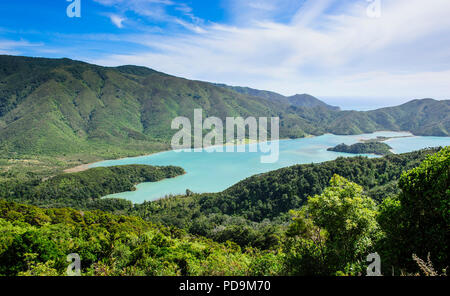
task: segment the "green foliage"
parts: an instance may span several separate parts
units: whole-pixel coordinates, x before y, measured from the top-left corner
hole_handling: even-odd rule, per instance
[[[346,153],[359,154],[370,154],[387,155],[393,153],[389,150],[392,149],[389,145],[381,142],[366,142],[364,143],[357,143],[352,145],[340,144],[332,148],[326,149],[329,151],[342,152]]]
[[[103,159],[144,154],[168,149],[171,136],[170,121],[177,116],[192,118],[194,108],[203,108],[205,116],[216,116],[222,119],[229,116],[280,116],[280,136],[293,138],[327,133],[356,134],[385,130],[410,131],[417,135],[449,136],[450,101],[414,100],[401,106],[365,112],[340,111],[308,95],[285,97],[275,93],[242,88],[232,88],[178,78],[142,67],[130,66],[107,68],[65,59],[39,59],[22,57],[0,56],[0,197],[47,208],[43,209],[0,200],[0,275],[63,275],[66,267],[65,256],[76,251],[82,256],[84,275],[204,275],[359,274],[362,256],[371,250],[376,240],[386,266],[413,268],[412,253],[424,258],[428,251],[437,267],[448,267],[449,223],[449,147],[429,158],[419,167],[403,175],[397,187],[397,182],[404,171],[415,168],[429,154],[438,150],[427,150],[377,159],[343,158],[321,164],[299,165],[251,177],[218,194],[187,194],[138,205],[119,199],[101,199],[103,195],[132,190],[137,183],[158,181],[185,173],[181,168],[171,167],[129,166],[93,169],[80,173],[60,175],[61,170],[69,166]],[[378,220],[385,234],[383,240],[374,218],[377,209],[370,198],[381,203]],[[387,147],[354,147],[358,153],[386,151]],[[289,226],[289,212],[293,208],[295,219]],[[130,216],[117,216],[109,213],[126,214]]]
[[[80,209],[103,209],[111,212],[116,211],[124,212],[132,207],[132,203],[128,201],[119,199],[101,199],[101,197],[111,194],[122,192],[135,190],[134,185],[145,182],[156,182],[168,178],[172,178],[185,173],[183,169],[179,167],[170,166],[164,167],[158,167],[143,165],[124,165],[126,166],[104,167],[93,168],[82,172],[58,175],[42,182],[38,180],[27,181],[16,183],[8,182],[0,183],[0,197],[6,198],[12,200],[50,207],[74,207]]]
[[[0,56],[0,150],[10,158],[19,155],[54,155],[69,154],[94,155],[104,158],[114,158],[165,150],[169,148],[170,139],[175,132],[170,128],[172,119],[178,116],[184,116],[193,119],[193,109],[202,108],[206,116],[216,116],[224,120],[228,116],[279,116],[290,119],[299,126],[304,121],[289,108],[289,104],[281,104],[242,94],[203,82],[186,80],[141,67],[129,66],[113,68],[108,68],[65,59],[61,60],[5,56]],[[282,137],[295,136],[299,137],[304,135],[304,130],[290,124],[284,124],[280,131]]]
[[[55,262],[51,260],[44,263],[38,262],[36,263],[35,261],[38,256],[38,254],[34,253],[32,254],[24,254],[28,265],[28,270],[19,272],[17,275],[20,276],[59,276],[58,271],[54,268],[50,267],[55,265]]]
[[[418,167],[403,174],[398,182],[402,192],[398,196],[387,200],[382,204],[379,220],[386,233],[386,237],[382,246],[386,257],[390,265],[402,266],[413,271],[416,267],[410,255],[414,254],[425,259],[430,252],[431,260],[437,268],[443,269],[450,265],[449,253],[450,237],[450,159],[450,147],[446,147],[439,152],[429,157]]]
[[[263,253],[257,250],[251,250],[252,252],[256,252],[255,258],[250,266],[251,274],[258,276],[275,276],[284,274],[283,268],[283,261],[284,255],[283,253],[267,252]]]
[[[347,158],[339,158],[335,160],[318,164],[312,164],[298,165],[254,176],[242,181],[220,194],[213,197],[208,196],[198,198],[202,210],[206,212],[213,212],[217,209],[226,214],[238,214],[254,221],[260,221],[277,217],[281,214],[302,206],[308,196],[321,193],[333,175],[338,174],[354,182],[362,185],[368,192],[369,196],[374,196],[379,201],[386,197],[390,192],[384,195],[377,192],[380,188],[389,187],[397,180],[405,169],[412,168],[418,165],[428,154],[437,150],[425,150],[401,155],[394,155],[376,159],[371,159],[363,157]],[[396,192],[395,188],[389,190]]]
[[[434,155],[425,157],[435,150],[427,150],[398,156],[394,155],[378,159],[359,158],[338,160],[324,164],[324,168],[343,168],[346,174],[366,183],[367,189],[338,175],[333,175],[330,182],[315,195],[310,194],[300,209],[289,211],[293,219],[289,222],[287,212],[281,212],[271,220],[253,221],[239,213],[235,204],[233,216],[226,213],[231,205],[216,197],[225,194],[178,196],[121,209],[131,216],[115,215],[99,211],[83,211],[65,208],[44,209],[0,200],[0,275],[64,275],[68,263],[64,260],[69,253],[77,253],[82,257],[82,275],[356,275],[365,273],[367,255],[375,251],[381,253],[383,274],[390,274],[392,266],[403,275],[405,270],[417,272],[417,254],[431,252],[428,262],[419,264],[422,270],[432,270],[432,274],[446,274],[440,270],[448,265],[448,191],[449,146]],[[59,193],[69,194],[71,186],[88,186],[90,178],[105,179],[114,187],[130,183],[116,180],[141,181],[143,177],[154,180],[183,172],[178,168],[171,167],[161,168],[134,166],[122,166],[107,172],[100,170],[87,171],[82,174],[68,174],[36,184],[33,188],[62,188]],[[380,204],[378,213],[375,201],[368,195],[375,184],[392,184],[403,169],[417,167],[401,176],[400,183],[402,192],[387,198]],[[272,176],[280,177],[283,170],[292,171],[314,168],[311,172],[323,172],[315,166],[302,165],[250,178],[252,181]],[[262,202],[247,203],[248,213],[261,213]],[[117,212],[116,205],[108,203],[102,204],[108,211]],[[87,197],[73,196],[74,200],[84,201]],[[234,191],[226,190],[228,198]],[[285,178],[287,184],[295,179]],[[241,185],[249,186],[248,180]],[[147,221],[132,215],[144,217]]]
[[[42,209],[32,206],[13,203],[0,200],[0,275],[64,275],[67,268],[66,255],[77,252],[81,258],[82,275],[109,275],[113,276],[124,275],[239,275],[272,274],[277,272],[276,266],[270,266],[274,259],[273,255],[257,251],[242,252],[238,246],[232,243],[221,244],[202,238],[193,237],[177,229],[155,225],[138,218],[108,214],[100,211],[85,212],[69,209]]]
[[[376,220],[377,211],[375,203],[372,199],[364,195],[362,187],[335,174],[330,181],[330,186],[325,189],[322,194],[308,198],[308,203],[299,211],[293,211],[294,223],[290,225],[288,236],[298,238],[293,253],[288,255],[288,261],[293,260],[295,264],[289,263],[291,273],[310,273],[315,271],[320,274],[334,273],[345,270],[354,274],[360,270],[364,259],[373,249],[380,234],[380,229]],[[292,251],[292,242],[288,245]],[[313,268],[314,264],[318,266]],[[349,265],[352,269],[348,269]]]
[[[172,225],[186,230],[192,234],[204,236],[222,242],[229,240],[239,244],[242,248],[253,247],[264,249],[275,250],[279,247],[285,225],[289,223],[289,210],[298,209],[305,204],[308,196],[319,194],[328,186],[333,174],[339,174],[350,180],[363,186],[367,195],[378,201],[398,193],[397,180],[404,170],[416,167],[428,155],[439,150],[432,149],[398,155],[392,155],[377,159],[361,157],[351,158],[340,158],[336,160],[319,164],[312,164],[298,165],[251,177],[237,184],[221,193],[211,194],[197,194],[186,196],[175,196],[151,202],[136,205],[129,211],[130,215],[140,216],[146,220],[167,225]]]
[[[296,107],[306,107],[310,108],[321,107],[331,110],[339,110],[339,107],[331,106],[310,95],[306,94],[298,94],[293,96],[287,97],[274,92],[268,91],[259,90],[246,87],[230,86],[222,84],[218,84],[216,85],[224,88],[233,90],[239,93],[262,98],[287,104],[290,104]]]

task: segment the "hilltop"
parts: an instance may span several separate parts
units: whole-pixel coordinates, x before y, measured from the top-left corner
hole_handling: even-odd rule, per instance
[[[258,97],[272,101],[286,104],[291,105],[297,107],[309,107],[307,108],[321,107],[335,111],[339,111],[341,107],[333,106],[329,105],[325,103],[317,98],[308,94],[298,94],[291,96],[284,96],[275,92],[269,91],[260,90],[247,87],[234,86],[230,86],[223,84],[216,84],[216,85],[224,88],[233,90],[239,93],[253,96]]]

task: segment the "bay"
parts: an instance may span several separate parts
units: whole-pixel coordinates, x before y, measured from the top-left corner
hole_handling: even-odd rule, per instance
[[[249,152],[248,146],[257,144],[246,145],[246,152],[223,153],[217,152],[184,152],[168,151],[145,156],[104,161],[89,165],[93,167],[138,164],[155,165],[159,166],[170,165],[183,167],[188,174],[174,178],[152,183],[143,183],[136,186],[136,191],[114,194],[106,197],[124,198],[136,203],[155,200],[170,195],[184,194],[187,189],[197,193],[214,192],[219,192],[250,176],[297,164],[316,163],[333,160],[340,156],[351,157],[356,155],[329,151],[326,149],[342,143],[349,145],[356,143],[363,139],[372,139],[380,136],[385,137],[402,137],[390,139],[384,142],[391,146],[394,153],[405,153],[429,147],[450,146],[450,137],[418,137],[406,132],[385,132],[346,136],[327,134],[316,137],[279,141],[279,160],[274,163],[260,163],[260,155],[267,155],[260,152]],[[374,155],[364,155],[370,157],[379,157]]]

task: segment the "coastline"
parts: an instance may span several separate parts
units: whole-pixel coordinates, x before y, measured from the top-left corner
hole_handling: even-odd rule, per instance
[[[89,169],[91,165],[101,162],[105,161],[116,160],[139,157],[143,157],[165,152],[176,151],[173,149],[170,149],[152,153],[133,156],[124,157],[120,157],[115,159],[105,159],[81,165],[63,170],[64,173],[75,173],[85,171]],[[245,139],[252,142],[246,143],[225,143],[221,145],[224,147],[231,145],[237,145],[235,146],[244,145],[257,144],[263,141],[253,141],[247,139]],[[305,137],[292,139],[290,138],[286,138],[278,139],[277,141],[295,140],[318,137],[319,136],[313,135],[306,135]],[[415,136],[413,134],[407,131],[376,131],[372,133],[366,133],[371,134],[379,132],[390,132],[409,133],[412,135],[407,137]],[[204,147],[202,149],[215,147],[219,145],[214,145],[208,147]],[[320,136],[331,134],[332,133],[326,133]],[[358,139],[358,142],[363,141],[363,139]],[[265,141],[266,142],[270,142],[273,140]],[[364,135],[363,133],[358,135]]]
[[[88,170],[91,165],[101,162],[105,161],[118,160],[130,158],[143,157],[154,155],[159,153],[163,153],[173,151],[177,151],[173,149],[169,149],[152,153],[133,156],[121,157],[113,159],[105,159],[81,165],[63,170],[63,173],[76,173]],[[274,140],[262,141],[258,141],[247,139],[245,139],[245,143],[236,143],[228,142],[221,145],[214,145],[201,148],[204,149],[211,148],[215,147],[220,146],[226,147],[232,145],[240,146],[241,145],[246,145],[257,144],[265,142],[266,143]],[[313,135],[308,135],[302,138],[297,138],[293,139],[287,138],[278,139],[277,141],[290,140],[295,140],[307,138],[317,137]],[[194,149],[193,147],[189,149]]]
[[[302,163],[316,163],[332,160],[338,157],[354,157],[354,154],[344,153],[335,156],[327,154],[323,157],[319,157],[315,160],[309,159],[317,153],[308,153],[309,150],[305,148],[306,154],[302,154],[303,147],[311,146],[318,154],[322,153],[326,147],[331,147],[342,140],[337,134],[337,138],[332,134],[325,134],[325,135],[313,137],[309,142],[304,138],[288,140],[290,139],[277,140],[280,144],[280,153],[286,149],[289,151],[286,155],[291,156],[287,161],[269,168],[264,168],[260,171],[239,175],[240,172],[245,171],[253,166],[240,167],[236,177],[230,177],[229,171],[240,166],[241,157],[237,156],[230,156],[231,158],[227,160],[219,156],[208,156],[208,152],[203,154],[207,161],[199,160],[199,164],[189,167],[191,163],[198,160],[194,153],[188,153],[176,156],[173,149],[169,151],[163,152],[152,153],[148,160],[146,156],[128,157],[123,161],[102,161],[92,167],[107,166],[117,166],[135,163],[153,165],[176,165],[185,168],[188,174],[185,178],[165,184],[164,182],[169,180],[162,181],[157,184],[139,184],[135,193],[125,192],[110,197],[126,199],[138,204],[144,201],[152,201],[165,198],[172,195],[183,195],[186,187],[197,193],[208,192],[219,192],[228,188],[242,180],[251,176]],[[223,170],[211,179],[207,179],[216,172],[197,174],[196,169],[202,168],[201,172],[207,172],[209,167],[216,159],[220,162],[216,164],[225,164],[225,170]],[[369,133],[362,136],[362,134],[355,136],[349,138],[352,143],[358,142],[358,138],[375,138],[379,133]],[[217,183],[213,180],[226,180],[230,184],[226,187],[219,184],[210,186],[211,185]],[[370,153],[361,155],[371,158],[384,156]],[[308,160],[299,162],[298,157],[307,159]],[[427,142],[427,139],[422,139],[417,143]],[[406,153],[414,150],[408,151],[400,151],[396,153]],[[423,149],[426,147],[414,149],[415,150]],[[347,135],[343,135],[345,141]],[[151,156],[157,155],[155,159]],[[442,142],[447,143],[448,139]],[[227,161],[226,164],[220,161]],[[172,152],[168,154],[161,153]]]

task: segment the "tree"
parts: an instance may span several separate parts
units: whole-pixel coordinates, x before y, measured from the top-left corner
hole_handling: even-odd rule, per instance
[[[400,194],[383,202],[378,220],[386,233],[386,238],[383,243],[385,256],[391,265],[403,267],[410,270],[417,269],[412,259],[413,253],[420,257],[425,258],[429,252],[432,261],[437,268],[445,268],[450,265],[449,249],[450,241],[450,165],[450,147],[446,147],[439,152],[430,156],[418,167],[403,174],[399,180]]]
[[[308,256],[312,258],[316,257],[323,265],[329,267],[327,272],[335,273],[339,271],[355,274],[361,270],[366,255],[370,253],[380,235],[380,229],[376,220],[377,210],[375,202],[370,198],[364,195],[362,187],[338,175],[334,175],[330,182],[330,186],[325,189],[322,194],[309,197],[306,205],[299,211],[294,211],[294,221],[288,232],[288,236],[292,237],[297,235],[302,241],[302,247],[307,249]]]

